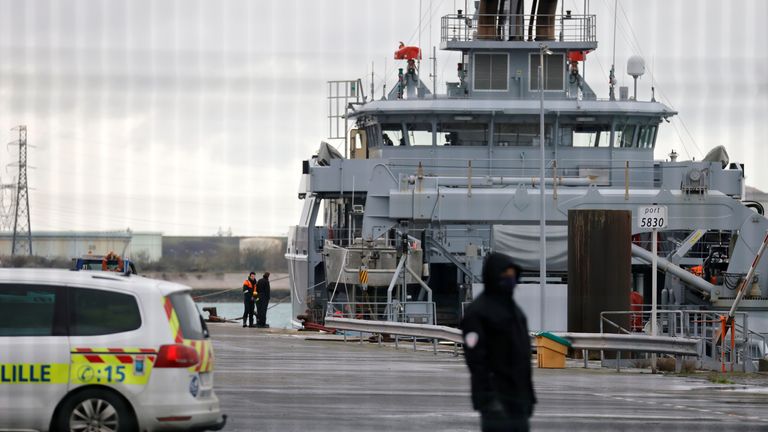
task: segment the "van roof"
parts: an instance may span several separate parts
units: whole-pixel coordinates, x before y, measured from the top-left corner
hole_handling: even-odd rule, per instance
[[[136,275],[126,276],[117,273],[98,271],[89,271],[85,270],[77,271],[62,269],[16,268],[0,268],[0,283],[35,283],[59,285],[79,285],[93,287],[100,287],[129,290],[139,293],[159,289],[162,295],[166,295],[176,292],[192,290],[188,286],[180,284],[148,278]]]

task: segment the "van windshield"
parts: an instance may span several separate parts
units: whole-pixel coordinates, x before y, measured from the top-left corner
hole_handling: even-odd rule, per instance
[[[182,335],[186,339],[201,340],[209,337],[208,329],[194,302],[189,293],[185,292],[171,294],[169,297],[178,318]]]

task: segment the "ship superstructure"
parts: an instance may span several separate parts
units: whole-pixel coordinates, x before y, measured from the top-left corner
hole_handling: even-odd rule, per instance
[[[609,97],[600,100],[582,76],[584,59],[597,48],[595,15],[566,12],[557,1],[538,0],[530,14],[524,14],[524,1],[479,1],[475,14],[462,11],[441,18],[441,49],[460,53],[456,81],[447,83],[445,93],[438,94],[421,80],[416,66],[420,51],[398,52],[403,65],[385,98],[363,97],[361,81],[329,82],[331,109],[341,101],[342,112],[330,116],[332,125],[340,119],[346,142],[345,155],[324,142],[317,155],[304,162],[299,197],[305,201],[300,223],[290,229],[288,251],[294,316],[321,322],[326,315],[457,325],[464,305],[482,290],[480,275],[483,258],[491,249],[511,254],[522,264],[529,319],[532,329],[564,330],[567,277],[567,211],[574,209],[618,209],[632,211],[635,220],[639,205],[667,205],[669,225],[660,235],[659,253],[666,272],[659,289],[661,302],[668,307],[726,310],[732,305],[738,283],[747,272],[768,228],[761,205],[745,201],[744,165],[729,160],[724,148],[718,146],[701,161],[680,161],[674,153],[665,160],[653,159],[658,131],[677,112],[655,100],[639,100],[625,88],[611,89]],[[768,259],[758,265],[758,278],[740,307],[750,312],[750,325],[768,333]],[[649,229],[633,228],[633,289],[650,300]],[[540,274],[539,222],[543,216],[547,225],[547,275]],[[545,176],[541,177],[540,123],[543,103]],[[632,58],[627,71],[636,77],[643,73],[643,59]],[[546,317],[536,315],[542,301],[548,305]],[[539,203],[542,183],[545,187],[545,213]],[[538,288],[545,275],[546,291]]]

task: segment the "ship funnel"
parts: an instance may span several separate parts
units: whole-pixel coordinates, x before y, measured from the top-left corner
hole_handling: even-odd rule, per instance
[[[627,64],[627,73],[634,78],[634,100],[637,100],[637,79],[645,73],[645,61],[641,56],[636,55],[629,57]]]

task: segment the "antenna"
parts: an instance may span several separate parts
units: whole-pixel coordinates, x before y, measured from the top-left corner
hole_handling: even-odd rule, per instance
[[[387,96],[387,60],[385,56],[384,61],[384,71],[383,76],[382,74],[384,80],[383,85],[382,100],[386,100]]]
[[[433,46],[431,61],[432,59],[432,70],[433,68],[431,75],[430,75],[432,79],[433,89],[432,94],[433,92],[433,99],[437,99],[437,86],[436,63],[436,48],[437,47]]]
[[[418,34],[418,41],[419,55],[416,61],[417,63],[417,73],[420,73],[421,50],[422,20],[422,0],[419,0],[419,11]],[[421,89],[422,83],[419,78],[419,89]]]
[[[15,214],[13,227],[12,250],[12,256],[20,254],[25,254],[32,255],[32,242],[29,203],[27,175],[27,130],[25,125],[21,125],[16,128],[19,132],[19,138],[17,142],[11,143],[19,146],[18,178],[17,181],[15,207]]]
[[[613,102],[615,99],[615,85],[617,82],[615,76],[615,69],[616,47],[616,26],[617,24],[618,0],[614,0],[614,14],[613,37],[613,54],[612,63],[609,75],[609,99]]]
[[[651,100],[652,102],[656,102],[655,95],[655,82],[654,78],[655,70],[655,56],[656,55],[652,56],[651,75],[651,82],[652,86],[651,87],[652,95]]]

